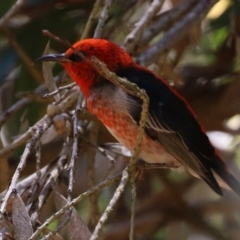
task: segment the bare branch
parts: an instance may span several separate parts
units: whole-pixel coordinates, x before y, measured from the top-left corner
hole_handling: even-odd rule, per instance
[[[139,41],[139,45],[144,45],[148,43],[151,39],[162,31],[165,30],[165,31],[169,29],[176,21],[180,20],[180,19],[187,11],[191,11],[190,7],[191,8],[195,6],[193,5],[196,4],[197,0],[186,0],[184,1],[183,1],[177,6],[155,17],[154,21],[149,27],[149,28],[144,31],[140,40]]]
[[[9,109],[8,109],[2,113],[0,115],[0,127],[2,127],[2,126],[6,121],[9,118],[15,113],[22,108],[27,105],[31,102],[31,100],[27,98],[22,98],[24,99],[21,99],[12,105],[11,105]]]
[[[42,238],[40,239],[43,240],[52,239],[51,237],[55,235],[64,227],[68,224],[71,217],[71,209],[70,209],[66,211],[65,217],[63,221],[52,231],[51,231],[46,235]]]
[[[70,202],[72,198],[72,194],[74,182],[74,175],[75,163],[79,156],[78,155],[78,150],[79,152],[78,145],[78,140],[79,136],[78,125],[79,121],[78,120],[78,113],[77,111],[81,105],[84,97],[80,96],[77,103],[75,110],[75,112],[73,115],[73,122],[72,126],[73,130],[73,141],[71,157],[70,162],[68,167],[69,175],[68,195],[67,201]]]
[[[178,22],[174,27],[170,29],[162,39],[151,47],[137,59],[137,62],[142,65],[147,66],[151,63],[158,59],[159,55],[166,50],[172,46],[188,32],[190,27],[191,27],[202,20],[206,15],[209,11],[212,6],[218,1],[216,0],[200,0],[195,6],[195,8],[186,15],[185,18]]]
[[[36,147],[35,145],[36,151],[36,172],[37,180],[39,180],[41,175],[40,169],[41,157],[41,143],[40,138],[36,143]]]
[[[1,205],[1,209],[0,210],[1,214],[4,214],[7,203],[8,200],[12,192],[14,192],[15,188],[16,188],[16,184],[18,180],[22,170],[25,166],[27,158],[29,155],[31,150],[35,145],[37,141],[39,141],[40,138],[45,131],[49,128],[51,124],[51,120],[50,119],[46,119],[46,121],[40,126],[36,129],[35,130],[34,128],[35,132],[33,136],[29,142],[27,144],[24,151],[19,163],[17,169],[14,174],[12,178],[11,182],[6,194],[5,195],[4,200]]]
[[[81,201],[85,198],[89,196],[97,191],[101,190],[102,188],[111,184],[119,180],[121,176],[121,173],[109,178],[102,182],[96,186],[91,188],[87,191],[83,193],[76,198],[71,201],[71,202],[67,204],[61,209],[44,222],[41,226],[37,228],[37,229],[30,238],[29,240],[32,240],[37,238],[37,237],[41,232],[44,229],[53,221],[61,216],[69,209],[73,206]]]
[[[88,185],[89,187],[93,187],[95,184],[95,164],[96,152],[96,148],[89,147],[87,152],[88,166],[87,170],[88,178]],[[90,200],[91,210],[91,214],[93,223],[94,225],[97,221],[100,215],[100,211],[98,207],[98,193],[94,193],[96,194],[92,194],[89,198]],[[95,120],[94,120],[90,122],[89,130],[90,129],[88,138],[90,139],[88,140],[94,144],[98,143],[97,142],[98,132],[98,122]]]
[[[129,238],[130,240],[134,240],[134,235],[135,223],[135,219],[136,203],[136,190],[135,177],[136,169],[134,166],[134,169],[131,174],[131,178],[130,180],[132,189],[131,194],[132,192],[131,207],[131,212],[130,227]]]
[[[95,30],[94,37],[95,38],[100,38],[102,37],[102,33],[104,26],[105,23],[107,19],[109,14],[108,15],[111,6],[113,2],[113,0],[105,0],[104,6],[99,18],[98,24]]]
[[[6,12],[4,16],[2,16],[2,18],[0,20],[0,28],[3,28],[7,21],[16,13],[17,13],[20,8],[24,5],[25,1],[26,0],[17,0],[15,4],[9,9],[7,13]]]
[[[76,87],[76,83],[74,82],[72,83],[71,83],[67,85],[57,88],[56,90],[51,92],[44,95],[43,97],[46,98],[53,96],[60,93],[62,91],[67,90],[71,90],[75,85]]]
[[[161,8],[165,0],[154,0],[149,7],[146,12],[139,21],[136,25],[136,27],[129,33],[125,39],[124,43],[123,47],[124,45],[125,50],[131,54],[132,54],[139,41],[144,30],[149,23],[157,12],[160,11]]]
[[[90,240],[96,240],[98,237],[99,233],[103,227],[103,226],[110,214],[119,198],[124,190],[125,187],[128,181],[129,176],[128,169],[129,168],[125,168],[125,169],[122,173],[122,177],[120,182],[112,198],[104,212],[101,217],[95,228]]]
[[[53,188],[58,182],[59,177],[63,170],[68,158],[68,151],[70,146],[66,144],[65,144],[63,148],[63,150],[59,159],[56,166],[49,172],[48,177],[40,193],[39,194],[38,201],[36,206],[32,206],[34,207],[34,211],[31,216],[31,219],[33,223],[36,223],[37,220],[41,210],[47,198],[52,191]]]
[[[97,0],[94,5],[91,13],[88,19],[88,21],[86,25],[85,26],[84,30],[82,34],[81,39],[85,39],[85,38],[89,37],[89,33],[96,17],[100,9],[103,2],[103,0]]]

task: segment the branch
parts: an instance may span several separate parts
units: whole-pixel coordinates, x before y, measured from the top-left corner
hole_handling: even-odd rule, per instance
[[[0,157],[3,156],[7,155],[13,151],[13,150],[22,145],[30,138],[32,134],[32,130],[39,125],[41,125],[44,121],[50,117],[51,118],[60,113],[62,113],[62,111],[66,111],[70,109],[76,102],[79,95],[79,89],[77,88],[68,95],[68,96],[63,99],[60,100],[62,100],[60,104],[59,102],[59,105],[51,104],[48,105],[47,110],[47,115],[46,115],[41,119],[32,127],[30,128],[24,133],[10,144],[0,151]]]
[[[60,93],[60,92],[66,90],[68,91],[71,90],[75,85],[76,87],[76,83],[74,82],[72,83],[71,83],[67,85],[57,88],[56,90],[51,92],[44,95],[43,97],[46,98],[53,96]]]
[[[149,43],[151,39],[162,31],[167,30],[172,27],[172,25],[180,19],[187,11],[191,11],[194,6],[198,0],[185,0],[172,9],[168,11],[164,12],[158,16],[156,16],[156,18],[146,31],[144,31],[140,40],[139,41],[139,45],[144,45]]]
[[[136,27],[129,33],[125,39],[124,43],[123,47],[124,45],[125,50],[131,54],[132,54],[139,41],[144,30],[149,23],[157,12],[159,12],[165,0],[154,0],[149,7],[146,12],[139,21],[136,25]]]
[[[40,126],[36,129],[31,129],[36,131],[35,132],[33,136],[29,142],[27,144],[25,148],[22,156],[18,165],[17,169],[12,177],[10,185],[6,193],[3,201],[1,207],[0,211],[1,217],[3,217],[2,214],[4,214],[7,203],[8,200],[10,196],[15,190],[17,181],[18,181],[20,175],[23,168],[25,167],[27,158],[29,156],[30,152],[39,140],[43,133],[49,128],[51,124],[51,120],[47,118],[43,125]]]
[[[5,156],[9,154],[18,147],[19,147],[25,143],[31,138],[32,134],[34,131],[34,129],[38,128],[38,126],[42,125],[48,118],[49,117],[45,116],[37,122],[34,126],[29,128],[28,130],[19,137],[16,139],[10,144],[4,148],[0,150],[0,157]]]
[[[73,117],[72,122],[73,122],[72,126],[73,130],[73,143],[72,148],[71,157],[69,165],[67,169],[69,172],[69,179],[68,192],[68,196],[67,201],[70,202],[72,198],[72,194],[74,181],[74,173],[75,163],[79,156],[78,155],[79,150],[78,147],[78,140],[79,136],[78,125],[79,121],[78,120],[77,112],[82,102],[83,98],[83,96],[80,96],[77,103]]]
[[[2,17],[0,20],[0,28],[3,28],[7,21],[22,7],[25,2],[25,0],[17,0],[15,4],[9,9],[7,13],[3,16]]]
[[[105,0],[104,6],[99,18],[98,24],[95,30],[94,37],[95,38],[100,38],[102,37],[102,33],[104,26],[105,23],[109,15],[109,13],[108,15],[111,6],[113,2],[113,0]]]
[[[95,184],[95,161],[97,149],[89,146],[88,150],[87,151],[87,157],[88,161],[87,168],[88,182],[88,187],[93,187]],[[98,219],[99,219],[100,213],[100,211],[98,207],[98,193],[94,194],[89,197],[90,202],[91,216],[94,225],[96,224]],[[89,135],[88,137],[89,141],[95,144],[97,144],[98,131],[99,125],[97,121],[95,120],[94,120],[89,123]]]
[[[94,240],[98,239],[98,237],[99,233],[107,219],[109,215],[113,209],[116,203],[124,190],[125,186],[127,183],[129,177],[128,168],[128,166],[122,173],[122,177],[119,185],[115,191],[115,192],[108,205],[101,217],[95,228],[90,240]]]
[[[145,127],[148,116],[148,113],[149,99],[145,91],[141,89],[136,85],[130,82],[129,81],[119,77],[114,73],[109,71],[104,63],[100,62],[96,57],[92,57],[91,62],[94,66],[100,75],[112,82],[116,85],[118,86],[124,91],[141,99],[143,103],[142,106],[141,117],[137,134],[133,155],[130,160],[128,169],[131,177],[132,194],[131,217],[131,222],[130,239],[134,239],[134,226],[135,210],[136,188],[135,183],[136,163],[138,156],[140,152],[142,142],[145,131]]]
[[[84,30],[82,34],[81,39],[85,39],[85,38],[89,37],[89,33],[90,31],[97,14],[98,13],[103,1],[104,0],[97,0],[94,5],[91,13],[85,26]]]
[[[33,101],[33,98],[23,97],[25,98],[23,98],[16,102],[6,110],[0,114],[0,129],[4,123],[15,113]],[[36,88],[33,92],[32,94],[35,95],[41,95],[45,93],[47,89],[45,84],[42,84]],[[57,84],[60,82],[61,78],[59,75],[55,78],[55,80]],[[61,86],[59,89],[61,90]]]
[[[30,238],[29,240],[31,240],[36,239],[39,234],[53,221],[58,218],[62,216],[65,212],[76,204],[83,200],[85,198],[89,196],[95,192],[100,190],[104,187],[109,185],[119,180],[121,176],[121,173],[109,178],[102,182],[96,186],[91,188],[87,191],[83,193],[76,198],[71,201],[71,202],[67,204],[57,212],[48,219],[39,227],[37,229]]]
[[[47,198],[52,191],[54,186],[58,183],[59,177],[63,170],[66,164],[68,157],[68,153],[71,146],[69,144],[65,143],[64,142],[60,156],[57,162],[54,166],[47,174],[46,182],[44,184],[39,194],[38,195],[37,204],[32,204],[30,211],[32,211],[31,220],[34,225],[38,219],[41,210],[45,203]]]
[[[195,9],[188,13],[185,18],[180,21],[172,28],[167,32],[163,38],[154,45],[151,47],[137,59],[137,62],[142,65],[147,66],[151,63],[155,61],[159,58],[159,55],[171,47],[185,35],[189,30],[192,26],[199,22],[204,18],[211,8],[217,1],[218,0],[201,0],[196,4]]]

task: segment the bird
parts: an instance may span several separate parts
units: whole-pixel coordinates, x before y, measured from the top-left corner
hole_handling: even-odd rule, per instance
[[[222,187],[231,189],[237,193],[240,197],[240,184],[236,178],[231,174],[226,165],[210,142],[205,130],[198,120],[193,110],[183,96],[182,96],[161,77],[158,76],[148,69],[136,63],[128,53],[118,45],[105,39],[96,39],[90,38],[78,41],[64,53],[60,54],[50,54],[40,57],[35,61],[51,61],[60,63],[69,75],[77,84],[85,97],[87,106],[90,112],[96,116],[116,139],[118,141],[129,150],[133,152],[135,146],[139,123],[141,118],[142,104],[141,99],[128,93],[121,88],[100,75],[89,59],[95,57],[105,64],[109,71],[113,72],[118,76],[134,84],[145,91],[149,98],[148,114],[145,127],[140,152],[138,158],[149,164],[158,164],[163,167],[174,169],[184,168],[193,175],[203,180],[219,195],[223,195]]]

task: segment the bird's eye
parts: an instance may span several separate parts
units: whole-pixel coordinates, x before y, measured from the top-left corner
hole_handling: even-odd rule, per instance
[[[83,60],[83,58],[79,55],[74,53],[72,54],[67,58],[71,61],[74,62],[79,62]]]

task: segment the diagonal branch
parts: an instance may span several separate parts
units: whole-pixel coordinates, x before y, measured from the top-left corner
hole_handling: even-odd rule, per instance
[[[98,239],[98,237],[99,233],[107,219],[110,213],[113,209],[114,206],[118,200],[124,190],[125,187],[128,181],[129,175],[128,170],[128,166],[122,173],[122,177],[119,185],[115,191],[115,192],[112,198],[97,224],[92,235],[90,240],[94,240]]]
[[[157,12],[160,11],[161,8],[164,2],[164,0],[154,0],[149,7],[146,12],[139,21],[136,25],[136,27],[129,33],[125,39],[124,44],[124,46],[125,50],[131,54],[134,50],[138,43],[145,28],[149,23]]]
[[[216,0],[201,0],[195,5],[195,9],[188,13],[185,18],[180,21],[171,29],[167,32],[163,38],[154,45],[151,47],[137,59],[137,62],[142,65],[147,66],[151,63],[155,61],[159,58],[159,55],[171,47],[185,35],[193,25],[200,22],[206,15],[214,4],[218,1]]]
[[[4,26],[9,19],[24,5],[25,1],[26,0],[17,0],[16,2],[8,11],[0,20],[0,28],[4,27]]]
[[[58,218],[62,216],[65,212],[76,204],[83,200],[85,198],[89,196],[95,192],[100,190],[104,187],[109,185],[115,182],[120,179],[121,175],[121,173],[109,178],[102,182],[96,186],[91,188],[86,192],[83,193],[69,203],[68,203],[62,208],[48,219],[39,227],[37,229],[30,238],[29,240],[31,240],[36,239],[39,234],[53,221]]]
[[[27,158],[29,156],[30,152],[42,135],[51,125],[51,121],[50,119],[46,119],[45,123],[37,128],[35,131],[36,131],[33,136],[27,144],[25,148],[22,156],[18,165],[17,169],[12,177],[10,185],[6,193],[3,201],[1,205],[0,213],[3,214],[4,214],[7,203],[8,200],[13,191],[15,190],[17,182],[20,176],[22,169],[25,167]]]

